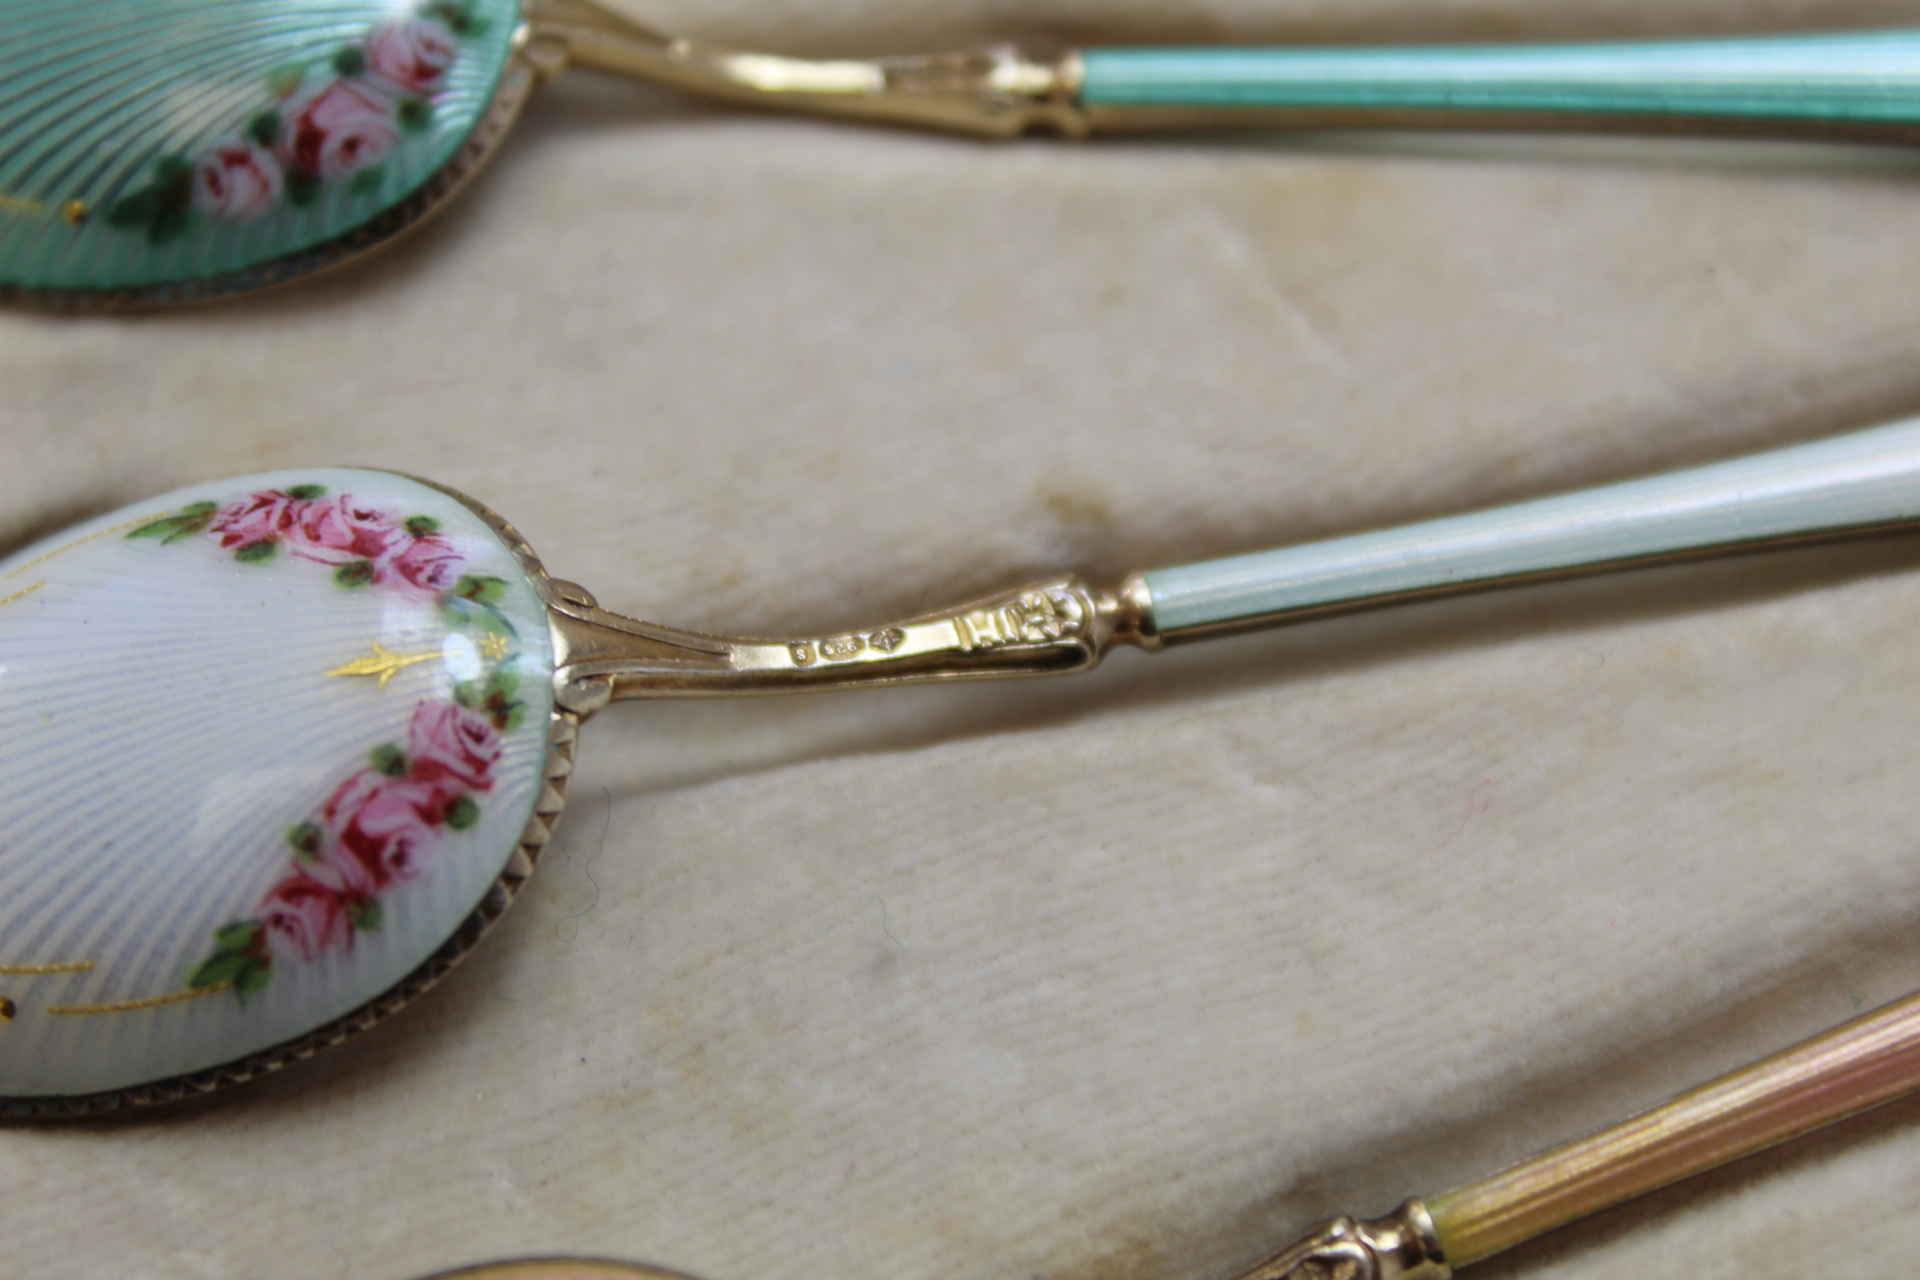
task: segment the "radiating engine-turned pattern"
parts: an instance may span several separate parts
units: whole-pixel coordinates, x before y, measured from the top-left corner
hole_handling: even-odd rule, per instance
[[[436,489],[389,473],[319,468],[208,484],[151,500],[55,536],[0,563],[0,996],[0,1098],[71,1096],[150,1083],[262,1052],[346,1015],[401,981],[461,926],[512,857],[541,792],[552,703],[552,654],[544,606],[511,551],[475,512]]]
[[[32,289],[124,289],[227,275],[332,240],[399,203],[446,165],[481,118],[506,66],[519,15],[515,0],[15,0],[0,7],[0,285]]]

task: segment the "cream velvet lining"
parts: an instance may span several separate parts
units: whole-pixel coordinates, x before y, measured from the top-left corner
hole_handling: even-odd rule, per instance
[[[1920,986],[1919,542],[1791,553],[1401,610],[1145,658],[1129,652],[1080,681],[612,710],[587,728],[564,838],[498,935],[443,988],[373,1034],[215,1104],[123,1123],[0,1132],[0,1213],[9,1275],[402,1278],[482,1257],[561,1251],[649,1260],[719,1280],[1214,1280],[1334,1211],[1372,1212],[1477,1175]],[[1251,138],[999,146],[713,111],[584,76],[545,90],[491,172],[449,215],[365,266],[276,296],[151,319],[0,317],[0,531],[4,544],[192,479],[322,462],[397,468],[468,490],[516,522],[551,566],[620,608],[681,626],[768,634],[878,621],[1065,567],[1102,577],[1708,460],[1920,411],[1920,162],[1906,152],[1740,144]],[[1511,3],[889,4],[688,0],[643,14],[665,26],[797,51],[905,49],[1009,33],[1093,40],[1605,35],[1914,20],[1899,4]],[[1473,1276],[1896,1274],[1920,1245],[1920,1106],[1906,1105],[1486,1265]]]

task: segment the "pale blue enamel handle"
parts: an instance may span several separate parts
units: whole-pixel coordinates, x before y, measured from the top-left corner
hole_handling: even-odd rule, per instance
[[[1856,33],[1704,40],[1547,45],[1233,49],[1229,48],[1109,49],[1084,51],[1081,101],[1090,108],[1115,107],[1262,108],[1351,115],[1355,113],[1610,117],[1882,127],[1920,123],[1920,28]]]
[[[1775,542],[1920,523],[1920,418],[1744,458],[1449,518],[1146,573],[1150,626],[1166,639],[1269,625],[1300,617],[1423,596],[1589,571],[1672,556],[1744,549]]]

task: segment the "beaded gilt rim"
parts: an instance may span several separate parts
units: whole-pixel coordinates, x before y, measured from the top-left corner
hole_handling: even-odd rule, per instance
[[[0,1120],[40,1120],[110,1115],[131,1109],[184,1101],[265,1076],[340,1043],[390,1016],[441,980],[484,938],[509,908],[535,868],[564,809],[575,756],[580,716],[555,704],[549,718],[548,750],[533,811],[505,867],[453,934],[426,959],[393,986],[350,1013],[284,1043],[230,1061],[149,1084],[78,1095],[0,1097]],[[537,585],[547,578],[544,567],[517,530],[490,508],[455,490],[418,477],[407,477],[452,497],[480,517],[510,551],[520,569]]]

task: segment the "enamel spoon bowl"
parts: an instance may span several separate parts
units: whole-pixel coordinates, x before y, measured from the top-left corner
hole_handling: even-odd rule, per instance
[[[482,937],[531,873],[562,811],[581,721],[617,699],[720,696],[1086,671],[1116,642],[1146,648],[1391,603],[1694,556],[1909,527],[1920,518],[1920,419],[1675,473],[1438,520],[1133,575],[1109,592],[1066,574],[930,614],[823,636],[756,641],[678,631],[605,611],[578,585],[550,578],[514,529],[475,501],[430,483],[384,471],[316,468],[243,477],[170,492],[53,536],[0,562],[0,1115],[68,1116],[190,1096],[281,1068],[378,1021],[423,992]]]
[[[64,533],[0,565],[0,921],[0,982],[7,984],[0,1095],[103,1095],[99,1101],[177,1096],[303,1057],[417,995],[484,933],[528,874],[562,805],[575,719],[554,703],[553,650],[537,565],[505,526],[447,492],[392,474],[321,469],[190,488]]]

